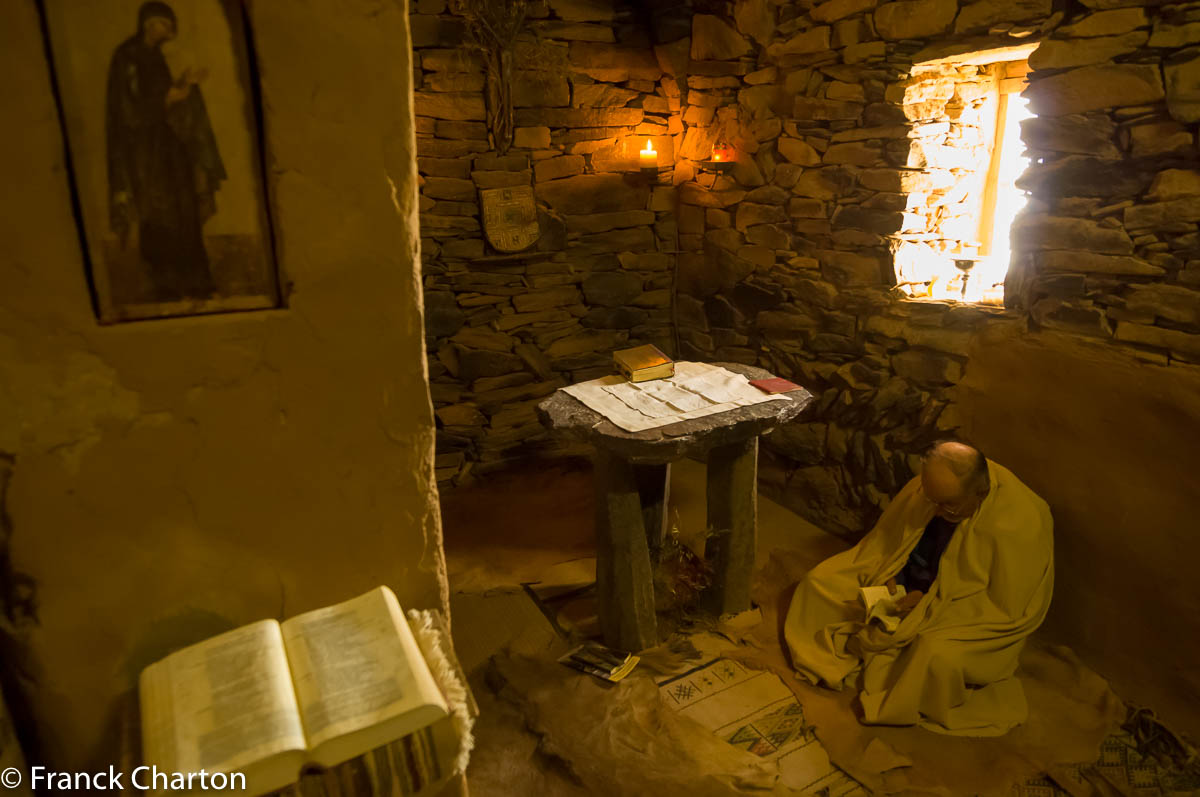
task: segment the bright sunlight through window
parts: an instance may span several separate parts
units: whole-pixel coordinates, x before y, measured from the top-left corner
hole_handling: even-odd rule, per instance
[[[990,90],[978,91],[980,80],[956,84],[955,97],[961,105],[950,118],[950,129],[941,152],[954,148],[962,157],[957,161],[944,157],[941,162],[930,163],[932,194],[910,196],[910,208],[924,204],[933,209],[930,226],[917,234],[901,233],[895,255],[898,287],[913,298],[1002,304],[1005,279],[1011,258],[1010,227],[1026,202],[1026,194],[1015,185],[1029,164],[1021,137],[1021,122],[1033,116],[1020,92],[1026,85],[1027,62],[1023,60],[988,64],[986,75],[992,81]],[[960,67],[958,81],[970,72]],[[948,180],[936,175],[954,175]]]

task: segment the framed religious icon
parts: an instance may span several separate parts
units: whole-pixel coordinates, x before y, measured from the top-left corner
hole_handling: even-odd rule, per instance
[[[247,29],[240,0],[107,0],[100,2],[44,0],[50,46],[66,129],[72,179],[81,219],[90,277],[100,319],[106,322],[276,307],[280,298],[263,177],[260,130]]]

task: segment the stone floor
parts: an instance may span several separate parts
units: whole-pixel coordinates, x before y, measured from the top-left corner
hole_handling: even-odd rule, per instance
[[[491,657],[501,652],[550,663],[568,647],[521,585],[534,582],[570,585],[594,580],[591,474],[584,463],[497,473],[487,481],[443,496],[443,511],[455,644],[482,711],[476,726],[477,744],[468,775],[473,796],[536,794],[540,797],[569,797],[595,793],[564,758],[562,746],[527,729],[530,719],[503,690]],[[1018,744],[998,752],[939,736],[906,749],[919,757],[921,744],[928,746],[920,783],[883,791],[896,794],[955,794],[978,793],[1037,795],[1105,794],[1083,788],[1067,792],[1048,782],[1010,788],[963,791],[972,774],[963,769],[1027,767],[1028,750]],[[802,570],[844,548],[847,542],[816,528],[775,503],[760,497],[758,564],[764,573],[779,565],[777,551]],[[1059,692],[1049,704],[1048,715],[1039,718],[1042,747],[1060,731],[1069,737],[1094,705],[1112,698],[1105,682],[1066,653],[1070,662],[1043,660],[1043,666],[1060,667]],[[683,541],[695,545],[704,530],[704,469],[699,463],[685,462],[673,467],[671,517]],[[1075,734],[1075,750],[1096,744],[1105,734],[1092,729]],[[769,606],[760,598],[770,626],[784,604]],[[957,757],[964,766],[940,766],[939,760]],[[852,719],[843,730],[847,739],[859,730]],[[1192,793],[1143,790],[1129,793],[1160,795]],[[636,766],[654,765],[642,749]],[[833,758],[838,741],[823,739]],[[766,592],[783,594],[784,590],[773,586]],[[814,705],[826,696],[810,695]],[[915,740],[888,737],[899,744]],[[1104,711],[1092,711],[1093,723]],[[1070,692],[1082,702],[1069,703]]]

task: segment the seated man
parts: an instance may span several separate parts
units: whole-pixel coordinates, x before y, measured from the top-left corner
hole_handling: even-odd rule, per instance
[[[1025,638],[1041,624],[1050,603],[1053,581],[1052,521],[1047,504],[1007,469],[986,459],[978,450],[959,442],[942,442],[926,453],[921,475],[907,484],[889,505],[876,525],[856,546],[817,565],[797,587],[786,618],[785,635],[795,668],[810,682],[858,689],[865,724],[922,725],[932,730],[961,735],[1000,735],[1025,720],[1028,711],[1021,685],[1014,675]],[[903,584],[909,593],[897,603],[902,619],[893,632],[866,620],[860,587]]]

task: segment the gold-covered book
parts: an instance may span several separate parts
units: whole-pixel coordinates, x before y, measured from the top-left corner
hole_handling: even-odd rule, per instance
[[[670,377],[674,375],[674,362],[658,348],[651,344],[613,352],[613,360],[619,372],[632,382],[640,382]]]

